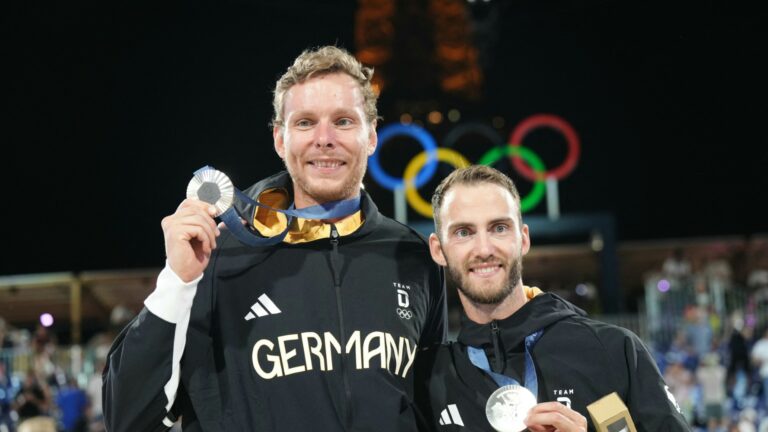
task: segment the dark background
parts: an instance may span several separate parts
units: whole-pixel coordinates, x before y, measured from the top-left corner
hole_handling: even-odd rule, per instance
[[[3,133],[4,188],[1,274],[160,267],[164,258],[160,219],[178,206],[193,171],[207,163],[227,173],[241,190],[282,167],[270,141],[271,93],[275,80],[305,47],[336,43],[355,53],[355,14],[359,3],[303,0],[251,1],[73,2],[13,2],[2,14],[5,111]],[[533,113],[554,113],[568,120],[581,135],[582,151],[577,169],[559,184],[561,213],[609,212],[616,217],[618,241],[714,236],[768,234],[765,199],[768,146],[765,137],[765,27],[763,17],[744,2],[708,1],[500,1],[465,3],[470,19],[478,24],[477,42],[484,79],[479,99],[468,100],[442,94],[433,81],[427,1],[400,1],[388,84],[380,100],[381,125],[396,122],[403,111],[426,103],[443,110],[460,108],[463,122],[474,121],[490,124],[495,116],[505,120],[499,131],[505,138],[516,124]],[[565,142],[556,132],[538,131],[525,141],[550,167],[561,163],[566,151]],[[381,153],[386,170],[397,174],[419,149],[414,143],[390,144]],[[366,186],[384,212],[392,216],[392,195],[366,176]],[[467,137],[457,147],[473,161],[490,146],[481,137]],[[432,128],[438,141],[451,126]],[[438,178],[420,190],[428,198]],[[531,214],[546,214],[543,202]],[[518,177],[522,193],[530,186]],[[412,212],[411,220],[424,220]]]

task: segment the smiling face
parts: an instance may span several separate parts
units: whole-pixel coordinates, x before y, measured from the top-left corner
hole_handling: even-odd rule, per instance
[[[286,92],[284,100],[284,124],[274,128],[273,134],[275,149],[284,162],[293,180],[295,205],[300,208],[336,200],[351,198],[358,195],[362,179],[365,173],[368,156],[375,150],[377,139],[374,122],[367,122],[364,107],[364,100],[359,84],[346,73],[330,73],[313,77],[292,87]]]
[[[522,257],[529,251],[530,243],[527,224],[520,226],[516,201],[510,193],[501,186],[490,183],[456,184],[446,193],[440,210],[440,233],[430,235],[430,250],[433,258],[438,264],[447,267],[447,283],[458,289],[463,303],[469,301],[477,305],[497,305],[508,299],[516,291],[522,294]]]

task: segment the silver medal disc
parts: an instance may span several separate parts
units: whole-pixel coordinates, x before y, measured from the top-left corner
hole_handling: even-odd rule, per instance
[[[536,404],[536,397],[527,388],[517,385],[506,385],[494,391],[487,401],[486,408],[486,415],[489,422],[494,429],[499,432],[519,432],[526,429],[524,421],[529,412]]]
[[[198,170],[190,181],[187,187],[187,198],[195,198],[213,205],[217,210],[216,216],[219,216],[232,206],[234,197],[234,187],[230,179],[223,173],[212,168]]]

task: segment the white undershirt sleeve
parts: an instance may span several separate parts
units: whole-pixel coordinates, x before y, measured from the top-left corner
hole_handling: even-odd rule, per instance
[[[170,267],[166,261],[165,267],[158,276],[156,288],[145,300],[144,304],[150,312],[168,322],[176,325],[174,333],[171,377],[164,387],[167,400],[166,411],[170,411],[176,397],[180,378],[180,361],[185,348],[187,331],[191,310],[197,287],[202,275],[187,284],[181,280]]]
[[[186,283],[179,278],[166,262],[164,269],[159,274],[155,290],[146,298],[144,303],[148,310],[157,316],[166,321],[177,325],[186,314],[188,318],[188,313],[191,308],[199,281],[202,279],[202,275],[190,282]]]

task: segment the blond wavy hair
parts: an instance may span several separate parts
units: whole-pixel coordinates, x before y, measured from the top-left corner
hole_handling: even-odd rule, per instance
[[[339,72],[345,73],[354,79],[360,86],[363,97],[364,110],[367,120],[371,123],[378,119],[377,108],[377,96],[373,90],[371,82],[374,73],[373,68],[364,66],[352,55],[344,49],[334,46],[326,46],[307,50],[296,58],[294,62],[280,78],[276,83],[273,95],[273,118],[271,122],[271,127],[282,127],[284,123],[283,111],[285,93],[293,86],[304,82],[313,77]]]

